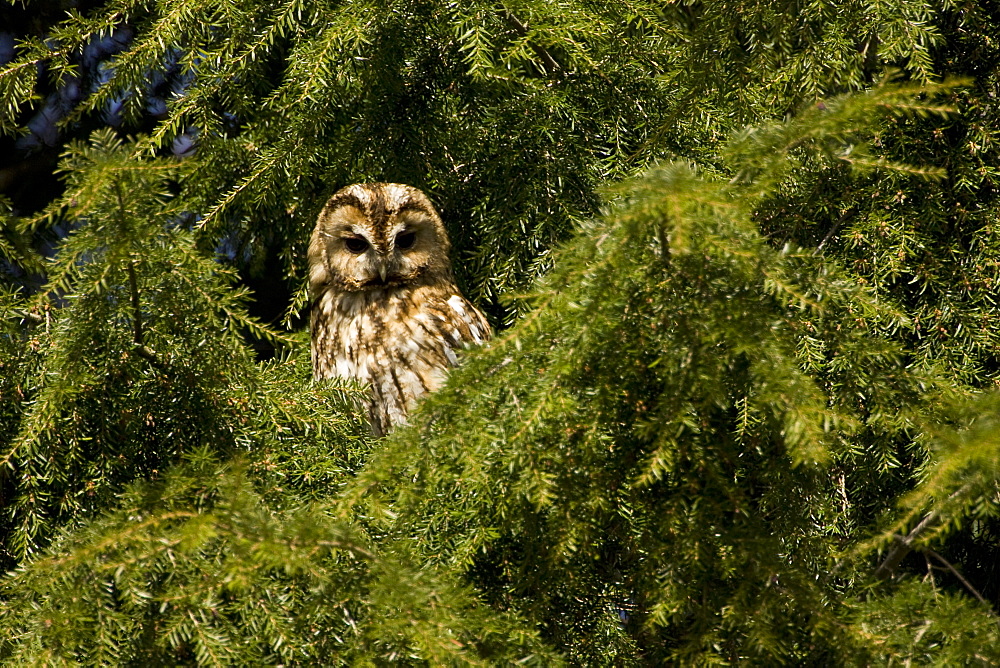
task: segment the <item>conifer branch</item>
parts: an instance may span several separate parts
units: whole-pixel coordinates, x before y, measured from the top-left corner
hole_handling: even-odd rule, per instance
[[[875,571],[875,576],[881,581],[889,578],[904,558],[914,549],[913,545],[916,539],[933,524],[939,514],[939,510],[932,510],[904,537],[898,534],[893,536],[894,542],[894,547]],[[950,495],[947,501],[953,500],[966,492],[970,486],[968,482]]]
[[[827,243],[849,218],[853,216],[856,210],[853,207],[845,210],[819,243],[813,253],[813,255],[820,255],[822,252],[824,247]]]
[[[993,607],[971,583],[949,562],[937,552],[929,548],[925,547],[920,551],[934,558],[946,567],[947,570],[953,574],[974,597],[989,608]],[[997,624],[1000,624],[1000,620],[998,620]]]
[[[144,337],[141,313],[141,305],[134,260],[129,260],[126,266],[129,283],[133,325],[133,343],[138,348],[144,348]]]
[[[67,193],[17,230],[29,241],[58,236],[53,276],[32,303],[18,290],[0,290],[3,312],[45,316],[35,330],[11,316],[0,322],[0,447],[5,513],[0,518],[1,562],[21,569],[1,583],[0,650],[14,664],[59,660],[111,664],[138,656],[148,663],[326,664],[335,661],[554,665],[561,651],[570,665],[685,662],[816,663],[831,655],[864,664],[874,638],[889,659],[919,651],[943,666],[972,644],[1000,666],[1000,634],[970,596],[939,596],[930,582],[908,578],[872,595],[857,571],[890,578],[916,550],[944,574],[928,544],[966,530],[994,485],[949,502],[956,473],[993,482],[996,440],[984,437],[969,451],[921,449],[920,424],[952,424],[940,397],[991,384],[999,333],[989,325],[998,248],[990,235],[997,202],[979,166],[996,164],[997,102],[971,90],[962,131],[925,136],[948,86],[882,86],[868,94],[874,57],[904,64],[917,79],[935,70],[933,42],[948,22],[916,3],[853,3],[809,16],[810,30],[785,39],[799,9],[750,7],[712,0],[675,7],[652,1],[473,3],[403,1],[387,13],[371,2],[116,0],[39,30],[0,75],[0,130],[79,140],[81,116],[116,110],[121,129],[148,128],[149,137],[123,143],[112,130],[70,144],[61,164]],[[272,361],[258,362],[248,351],[246,335],[278,337],[249,316],[239,269],[255,266],[262,243],[279,244],[287,281],[303,281],[304,240],[328,187],[395,174],[435,191],[451,227],[460,276],[510,332],[467,355],[409,425],[375,446],[358,418],[359,385],[312,383],[304,329]],[[841,562],[851,575],[831,578],[826,565],[862,540],[868,512],[898,512],[897,496],[909,483],[929,490],[906,499],[899,521]],[[75,109],[51,128],[22,125],[68,83],[86,98],[58,98]],[[923,162],[948,165],[955,179],[914,193],[913,176],[940,176]],[[873,504],[855,505],[847,490],[857,484],[887,490]],[[673,155],[689,160],[640,176],[636,168]],[[167,384],[135,357],[159,364],[181,371]],[[908,317],[948,335],[931,340],[903,324]],[[185,160],[159,159],[176,135]],[[758,126],[721,151],[721,142],[746,125]],[[832,471],[822,461],[834,443],[842,460]],[[915,600],[927,624],[909,634]],[[940,456],[937,478],[913,477]],[[528,299],[504,303],[543,275]],[[828,485],[848,460],[851,481]],[[602,190],[621,194],[602,216]],[[994,37],[971,41],[990,59]],[[287,314],[306,304],[301,290]]]
[[[19,310],[14,312],[22,318],[22,319],[35,325],[43,324],[46,321],[44,317],[31,311],[25,310]]]
[[[126,268],[129,285],[130,297],[132,312],[133,338],[133,353],[146,360],[158,368],[163,369],[163,365],[152,350],[145,345],[141,303],[137,275],[135,269],[136,261],[130,258],[126,264]],[[118,215],[123,232],[127,221],[125,212],[124,195],[120,180],[115,180],[115,191],[118,202]]]
[[[881,580],[885,580],[892,576],[895,570],[901,562],[912,550],[914,541],[930,526],[937,516],[937,512],[930,512],[904,537],[900,535],[894,535],[894,545],[885,558],[875,571],[875,577]]]
[[[542,62],[543,62],[550,72],[555,72],[561,69],[560,65],[550,53],[542,46],[538,44],[533,40],[529,40],[529,45]],[[506,22],[512,28],[522,37],[527,37],[529,33],[528,27],[523,23],[512,13],[508,10],[504,8],[503,13]]]

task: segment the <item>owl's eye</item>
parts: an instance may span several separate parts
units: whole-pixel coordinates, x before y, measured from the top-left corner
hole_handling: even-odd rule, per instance
[[[346,248],[351,252],[357,254],[363,253],[368,247],[368,243],[363,239],[359,237],[347,237],[344,241]]]
[[[396,235],[396,248],[401,248],[404,250],[411,247],[417,239],[417,232],[401,232]]]
[[[416,236],[415,232],[402,232],[396,236],[395,243],[395,247],[401,249],[408,249],[414,245]]]

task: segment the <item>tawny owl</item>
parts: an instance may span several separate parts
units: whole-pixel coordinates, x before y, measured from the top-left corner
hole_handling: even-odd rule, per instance
[[[405,420],[416,399],[439,386],[447,369],[457,363],[456,352],[468,343],[481,343],[490,337],[490,328],[484,316],[461,294],[454,282],[449,255],[450,244],[443,223],[427,197],[420,191],[407,185],[374,183],[348,186],[332,196],[319,216],[309,247],[313,378],[352,377],[371,385],[370,416],[373,433],[381,435]]]

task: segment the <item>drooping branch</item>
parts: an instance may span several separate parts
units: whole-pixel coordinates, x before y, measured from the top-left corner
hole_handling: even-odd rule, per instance
[[[838,219],[825,235],[812,254],[817,255],[821,254],[825,245],[842,226],[844,222],[854,215],[855,211],[853,208],[849,208],[842,213]]]
[[[899,535],[894,536],[894,545],[875,572],[876,577],[883,580],[889,578],[901,562],[913,549],[912,545],[922,532],[928,528],[937,516],[937,512],[930,512],[904,537]]]
[[[949,562],[937,552],[929,548],[923,548],[921,551],[927,555],[931,556],[939,562],[960,581],[973,596],[982,603],[992,608],[991,604],[985,599],[975,587]]]
[[[914,549],[913,545],[917,538],[934,523],[939,513],[935,510],[930,512],[904,537],[898,535],[894,536],[894,545],[885,558],[875,571],[875,576],[879,579],[884,580],[890,577],[904,558]],[[949,495],[948,501],[953,500],[968,490],[968,483]]]
[[[128,278],[132,311],[133,339],[133,352],[140,357],[160,368],[163,366],[153,351],[145,345],[140,296],[135,268],[137,262],[131,258],[126,265],[126,269]],[[116,181],[115,186],[119,206],[118,210],[120,222],[124,228],[126,221],[124,203],[124,195],[122,191],[121,183]]]
[[[529,45],[550,72],[554,72],[561,69],[559,64],[549,52],[544,47],[530,40]],[[503,12],[505,19],[509,26],[522,37],[527,36],[529,32],[528,27],[509,11],[505,9]]]

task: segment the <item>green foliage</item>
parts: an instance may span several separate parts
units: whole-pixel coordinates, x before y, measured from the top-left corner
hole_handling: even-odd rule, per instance
[[[121,500],[117,511],[61,539],[57,556],[42,559],[7,581],[8,604],[3,611],[6,659],[15,662],[114,664],[133,663],[218,665],[241,664],[362,662],[373,656],[400,663],[419,655],[437,664],[461,660],[478,664],[477,654],[492,661],[531,659],[532,636],[497,623],[496,615],[485,616],[459,587],[432,575],[412,571],[391,554],[373,555],[364,536],[333,516],[322,503],[281,511],[266,503],[248,481],[246,466],[222,463],[205,448],[191,452],[156,483],[135,486]]]
[[[19,561],[46,542],[45,527],[105,507],[122,483],[137,477],[152,475],[192,444],[211,443],[220,448],[240,448],[254,442],[238,426],[250,411],[272,413],[271,424],[256,425],[270,431],[281,410],[259,400],[255,379],[243,372],[249,361],[241,341],[240,328],[265,331],[242,314],[242,298],[221,266],[197,252],[190,234],[181,228],[179,201],[169,193],[171,183],[184,176],[178,162],[139,160],[128,146],[104,132],[95,136],[93,146],[75,145],[68,150],[63,164],[68,173],[67,192],[41,217],[67,220],[72,228],[55,261],[48,268],[48,283],[34,296],[6,303],[8,320],[27,312],[35,317],[24,336],[32,353],[13,358],[12,368],[23,413],[4,433],[2,464],[8,469],[5,542],[8,555]]]
[[[870,453],[853,453],[875,427],[891,442],[922,426],[947,392],[945,379],[903,367],[904,350],[887,337],[874,340],[869,322],[906,329],[905,317],[853,283],[835,263],[802,250],[770,248],[751,222],[756,198],[788,156],[755,150],[759,143],[815,153],[845,139],[842,129],[903,98],[902,91],[890,89],[830,102],[821,117],[758,131],[749,151],[741,139],[731,149],[762,178],[749,184],[700,176],[687,164],[671,164],[615,189],[620,194],[602,221],[584,226],[532,298],[532,314],[488,350],[468,360],[446,388],[425,402],[414,427],[392,438],[389,453],[375,458],[361,477],[361,499],[388,485],[392,524],[400,536],[416,534],[429,561],[464,569],[497,606],[532,617],[556,645],[576,649],[575,660],[588,663],[603,652],[658,663],[672,661],[829,662],[833,656],[867,655],[867,643],[842,627],[844,585],[866,577],[867,555],[844,561],[839,554],[854,514],[827,468],[830,462],[874,463]],[[628,617],[612,641],[594,641],[624,611]],[[639,653],[628,646],[637,637],[642,644]],[[806,330],[813,350],[801,344]]]
[[[869,637],[877,648],[863,665],[890,665],[907,661],[923,665],[949,666],[966,665],[994,665],[1000,658],[997,650],[999,637],[995,614],[984,606],[963,598],[936,591],[933,586],[913,581],[905,583],[890,597],[874,598],[858,606],[859,629]]]
[[[573,665],[997,663],[998,517],[997,281],[999,8],[897,0],[881,3],[449,3],[409,0],[390,3],[113,0],[67,16],[47,37],[27,40],[0,72],[0,132],[21,133],[44,85],[69,81],[89,40],[127,23],[136,37],[108,66],[63,125],[71,135],[119,99],[128,123],[141,120],[151,75],[171,70],[181,83],[163,118],[132,139],[104,129],[66,145],[61,164],[66,191],[44,211],[17,219],[5,206],[0,251],[12,267],[0,292],[0,532],[10,573],[0,584],[0,658],[13,664],[569,664]],[[469,352],[446,386],[385,442],[373,442],[357,409],[364,387],[311,381],[305,332],[283,333],[246,315],[252,296],[239,282],[277,255],[293,297],[285,319],[293,327],[305,310],[304,245],[320,205],[339,186],[362,180],[404,181],[429,191],[450,228],[461,282],[504,331],[487,348]],[[246,340],[274,342],[277,358],[257,362]],[[195,136],[195,151],[170,158],[173,141]],[[56,246],[50,261],[31,247],[43,239]]]
[[[143,145],[162,148],[193,127],[200,143],[196,184],[201,233],[216,237],[234,234],[249,249],[274,248],[297,281],[301,281],[308,232],[326,195],[342,185],[367,179],[410,183],[430,193],[450,226],[459,258],[459,277],[497,320],[509,326],[515,312],[500,305],[504,295],[521,290],[548,266],[546,251],[569,235],[573,223],[597,212],[596,186],[675,153],[713,160],[719,139],[777,107],[781,114],[825,95],[859,89],[871,81],[856,53],[857,25],[870,26],[869,49],[882,49],[887,63],[925,62],[936,31],[911,20],[930,11],[923,3],[894,3],[874,12],[870,3],[793,3],[778,10],[765,3],[734,10],[726,3],[676,6],[644,1],[625,3],[521,3],[509,6],[405,0],[388,4],[286,1],[268,5],[172,0],[154,9],[134,1],[114,2],[92,16],[72,15],[45,39],[33,38],[0,77],[0,129],[15,130],[19,110],[32,102],[37,63],[46,63],[48,77],[59,80],[74,72],[72,57],[92,39],[124,23],[135,26],[137,41],[114,61],[113,73],[64,125],[121,97],[125,118],[137,118],[144,104],[149,75],[173,63],[193,79]],[[809,49],[772,36],[801,34],[811,36]],[[832,68],[847,79],[830,78]]]

